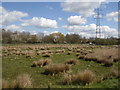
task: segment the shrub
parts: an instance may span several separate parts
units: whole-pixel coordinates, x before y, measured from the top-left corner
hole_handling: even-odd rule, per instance
[[[64,63],[67,64],[71,64],[75,65],[79,63],[78,60],[72,59],[68,60]]]
[[[15,81],[14,79],[10,84],[10,88],[30,88],[32,85],[32,80],[28,74],[25,74],[18,76]]]

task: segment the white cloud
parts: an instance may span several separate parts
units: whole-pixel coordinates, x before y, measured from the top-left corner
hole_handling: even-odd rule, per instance
[[[58,33],[60,31],[51,31],[53,32],[47,31],[43,31],[44,35],[49,35],[53,33]]]
[[[91,0],[86,0],[86,3],[84,0],[80,0],[80,2],[75,2],[75,0],[65,0],[67,1],[61,4],[61,5],[64,11],[71,12],[76,12],[80,14],[82,16],[83,16],[87,17],[92,15],[95,14],[94,9],[99,7],[101,4],[101,2],[105,2],[107,0],[95,0],[97,1]]]
[[[1,23],[2,25],[6,25],[12,23],[16,21],[18,21],[23,17],[29,16],[27,15],[29,14],[18,11],[7,11],[5,8],[1,7],[0,8],[1,10],[2,8],[1,16],[0,14],[0,19],[2,22]]]
[[[44,6],[47,8],[51,10],[53,10],[53,8],[48,6]]]
[[[7,13],[7,10],[1,6],[0,7],[0,14],[4,14]]]
[[[68,24],[73,25],[85,24],[87,21],[86,19],[81,17],[82,16],[70,16],[69,18],[68,16],[67,22],[68,20]]]
[[[60,21],[62,21],[62,18],[60,17],[57,19]]]
[[[65,28],[69,31],[74,32],[83,36],[88,37],[95,37],[96,33],[95,35],[96,29],[96,25],[94,24],[90,24],[88,25],[80,26],[76,25],[70,26],[63,26],[63,28]],[[118,37],[118,33],[117,29],[111,28],[108,26],[101,26],[100,29],[101,27],[102,36],[107,37],[112,37],[110,36]]]
[[[22,21],[25,22],[20,25],[25,26],[33,26],[39,28],[57,28],[57,24],[56,20],[47,19],[42,17],[41,18],[37,17],[33,17],[32,19]]]
[[[120,12],[120,11],[118,12],[113,12],[106,14],[106,16],[104,17],[106,17],[108,21],[112,21],[112,20],[116,22],[118,22],[118,15]]]
[[[21,27],[13,24],[11,25],[9,25],[5,27],[6,30],[17,31],[21,32],[24,31]]]

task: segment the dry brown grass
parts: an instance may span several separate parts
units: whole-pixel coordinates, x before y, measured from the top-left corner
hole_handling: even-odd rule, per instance
[[[3,79],[2,82],[2,88],[8,88],[8,84],[6,80]]]
[[[78,72],[77,74],[71,75],[65,75],[63,79],[63,84],[72,83],[76,84],[77,82],[77,84],[80,83],[84,84],[85,85],[90,83],[94,80],[94,76],[93,72],[89,70],[86,70],[82,72]]]
[[[43,57],[50,57],[50,54],[44,54]]]
[[[50,59],[46,59],[44,60],[40,60],[37,62],[39,67],[40,65],[41,67],[44,66],[51,64],[52,60]]]
[[[87,84],[88,84],[93,81],[94,77],[94,76],[93,72],[89,70],[85,70],[83,73],[83,76],[82,83]]]
[[[104,60],[104,66],[109,67],[113,65],[113,60],[106,60],[108,59]]]
[[[115,69],[111,69],[110,72],[110,74],[111,76],[119,78],[120,76],[120,72],[119,71]]]
[[[80,56],[80,53],[76,53],[76,56]]]
[[[65,84],[70,84],[71,82],[71,75],[65,74],[64,74],[62,83]]]
[[[31,77],[27,74],[22,74],[24,75],[20,75],[14,80],[10,83],[10,88],[30,88],[32,85],[32,81]]]
[[[86,55],[81,56],[83,55],[77,57],[80,59],[83,59],[87,61],[94,61],[98,63],[102,63],[106,66],[109,67],[113,65],[113,62],[116,62],[120,60],[118,57],[118,52],[117,48],[109,48],[106,47],[102,48],[98,48],[93,51],[92,50],[92,54],[91,51],[87,51],[90,52]]]
[[[67,52],[67,55],[71,55],[72,52]]]
[[[40,67],[48,65],[52,63],[52,60],[50,59],[42,59],[44,60],[33,61],[32,63],[32,67],[40,66]]]
[[[71,69],[71,65],[65,64],[52,64],[45,67],[45,74],[49,74],[54,76],[54,75],[59,73],[62,72],[66,72],[70,70]]]
[[[66,61],[65,64],[71,64],[75,65],[79,63],[78,60],[74,59],[70,59]]]
[[[85,55],[82,55],[78,56],[78,59],[84,59],[85,57]]]
[[[39,64],[38,63],[37,61],[33,61],[32,63],[32,67],[35,67]]]

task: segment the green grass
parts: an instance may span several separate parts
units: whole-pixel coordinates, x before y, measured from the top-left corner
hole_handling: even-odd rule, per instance
[[[31,75],[33,83],[33,87],[36,88],[47,88],[50,83],[52,84],[51,87],[54,88],[112,88],[117,87],[118,83],[118,79],[114,78],[105,80],[100,83],[93,83],[89,85],[85,86],[79,85],[80,84],[72,85],[73,84],[67,85],[62,85],[61,83],[63,75],[61,74],[59,74],[53,77],[53,76],[41,74],[44,72],[44,68],[42,67],[31,67],[31,65],[32,61],[42,59],[44,58],[40,55],[38,56],[34,56],[34,57],[30,59],[31,58],[26,58],[25,56],[21,56],[9,55],[11,56],[3,57],[2,60],[2,74],[4,79],[10,81],[16,78],[19,74],[23,74],[26,73],[30,75]],[[72,67],[72,71],[71,73],[73,74],[79,71],[84,71],[82,70],[88,69],[92,70],[96,76],[96,77],[101,76],[107,74],[112,67],[117,68],[118,68],[118,64],[120,64],[120,62],[114,63],[115,64],[111,67],[105,67],[101,64],[96,63],[92,61],[91,62],[78,59],[75,53],[70,54],[72,55],[67,55],[67,50],[65,53],[61,54],[52,54],[51,58],[53,63],[64,63],[67,59],[74,58],[78,60],[79,62],[79,64],[77,65],[73,65]],[[53,49],[51,50],[57,50],[55,49],[51,48]]]

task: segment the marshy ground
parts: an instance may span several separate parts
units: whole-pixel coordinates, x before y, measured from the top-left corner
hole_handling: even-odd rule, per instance
[[[120,64],[120,60],[118,56],[118,46],[100,46],[92,45],[64,44],[53,44],[29,45],[26,44],[22,45],[3,45],[2,52],[2,76],[4,81],[3,83],[3,87],[7,88],[12,87],[12,88],[16,88],[15,84],[17,87],[38,88],[117,88],[118,86],[118,82],[120,78],[120,70],[119,72],[118,67]],[[27,83],[26,86],[22,85],[17,85],[21,83],[22,82],[23,84],[23,82]],[[22,81],[23,78],[27,79],[25,80],[27,81]],[[13,83],[14,79],[15,80],[17,81]],[[19,83],[16,82],[18,81]]]

